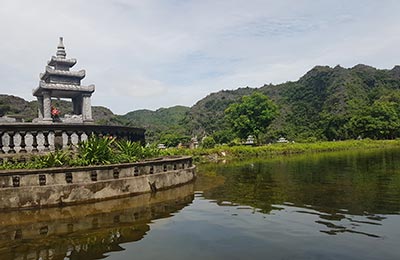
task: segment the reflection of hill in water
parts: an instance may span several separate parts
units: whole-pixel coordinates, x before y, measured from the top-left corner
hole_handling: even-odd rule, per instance
[[[94,259],[105,258],[104,253],[123,250],[119,245],[126,242],[138,241],[143,238],[150,229],[149,224],[152,220],[169,217],[192,202],[194,198],[193,191],[193,183],[169,190],[161,191],[154,194],[145,194],[133,197],[112,200],[90,204],[48,209],[17,211],[0,213],[0,253],[1,259],[58,259],[63,259],[67,256],[71,259]]]
[[[395,150],[377,150],[366,152],[348,152],[313,154],[289,157],[278,157],[273,159],[228,163],[224,165],[211,164],[200,167],[198,178],[209,178],[217,180],[223,179],[218,187],[201,187],[197,185],[196,189],[204,191],[204,196],[219,203],[227,201],[240,204],[253,206],[267,213],[274,209],[273,205],[288,203],[298,206],[311,206],[319,211],[330,213],[338,209],[346,209],[350,214],[362,215],[366,212],[377,214],[397,214],[400,210],[400,149]]]
[[[298,208],[293,211],[319,217],[318,224],[323,225],[337,232],[341,232],[345,229],[338,225],[331,224],[348,222],[354,225],[363,224],[380,225],[383,218],[381,214],[397,214],[400,210],[400,149],[394,149],[382,150],[312,154],[298,156],[280,157],[264,160],[242,161],[216,165],[217,164],[204,165],[199,168],[198,178],[204,187],[197,185],[196,189],[204,191],[203,196],[222,206],[232,206],[245,205],[254,207],[258,211],[268,214],[274,210],[286,209],[286,206]],[[217,188],[206,184],[214,181],[201,181],[201,177],[221,182]]]

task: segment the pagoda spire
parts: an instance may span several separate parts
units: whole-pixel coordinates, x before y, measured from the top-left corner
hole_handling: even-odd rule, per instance
[[[59,37],[59,44],[57,48],[57,51],[56,56],[59,58],[65,59],[66,58],[66,54],[65,49],[63,42],[63,37]]]
[[[56,56],[52,56],[50,60],[45,68],[45,72],[40,74],[39,86],[33,90],[33,95],[38,98],[39,106],[39,121],[52,122],[53,120],[51,116],[51,97],[64,98],[71,98],[73,105],[73,115],[78,116],[72,119],[70,118],[64,118],[65,122],[85,123],[93,121],[92,117],[91,102],[90,98],[95,89],[95,85],[83,86],[81,85],[81,81],[85,76],[85,70],[73,71],[69,70],[76,64],[77,60],[72,58],[67,59],[62,37],[60,36]]]

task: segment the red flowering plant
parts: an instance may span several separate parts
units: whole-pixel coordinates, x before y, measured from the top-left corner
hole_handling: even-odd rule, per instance
[[[60,112],[57,108],[52,106],[51,109],[51,116],[53,119],[54,120],[58,120],[59,118]]]

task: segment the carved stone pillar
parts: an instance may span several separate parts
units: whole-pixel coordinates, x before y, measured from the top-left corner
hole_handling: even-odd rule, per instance
[[[51,97],[50,92],[46,91],[43,91],[43,121],[52,121],[51,114]]]
[[[38,105],[38,118],[41,120],[43,120],[43,98],[42,96],[38,96],[37,99],[38,103],[37,101]]]
[[[82,117],[84,122],[89,122],[93,121],[92,117],[91,100],[91,94],[83,94],[82,96],[83,100],[82,105]]]

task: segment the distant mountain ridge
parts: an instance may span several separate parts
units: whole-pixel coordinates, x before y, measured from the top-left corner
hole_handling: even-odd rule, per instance
[[[184,135],[187,130],[183,122],[183,120],[190,109],[191,108],[183,106],[177,105],[179,106],[175,106],[167,108],[161,108],[154,111],[145,109],[133,111],[121,116],[116,116],[127,125],[144,127],[146,130],[146,137],[148,141],[155,141],[160,139],[163,134],[175,134]]]
[[[132,111],[122,116],[125,119],[132,122],[135,122],[144,127],[147,126],[156,125],[162,128],[168,128],[171,124],[174,125],[179,124],[182,119],[189,110],[191,108],[187,107],[178,105],[179,106],[175,106],[167,108],[161,108],[154,111],[145,109],[140,110]]]
[[[224,111],[231,104],[240,100],[242,96],[258,91],[267,95],[279,106],[280,114],[272,123],[266,131],[271,138],[282,136],[296,140],[304,140],[308,138],[325,139],[331,140],[353,138],[359,134],[356,130],[359,123],[356,119],[363,116],[363,112],[383,102],[400,103],[400,66],[395,66],[392,70],[379,69],[369,66],[360,64],[351,68],[320,66],[316,66],[298,80],[275,85],[270,84],[255,88],[246,87],[233,90],[224,90],[209,94],[191,107],[177,106],[166,108],[161,108],[155,111],[143,109],[130,112],[124,115],[115,115],[108,109],[104,107],[93,107],[93,117],[98,123],[108,124],[127,125],[146,128],[148,136],[151,140],[155,140],[163,133],[177,133],[181,135],[198,136],[211,135],[216,132],[229,128],[224,119]],[[29,120],[36,117],[36,101],[29,102],[14,96],[0,95],[0,115],[11,114],[20,115]],[[67,112],[72,108],[68,101],[57,101],[62,111]]]
[[[277,103],[280,109],[280,114],[273,122],[268,131],[271,137],[285,136],[291,139],[306,139],[312,137],[319,139],[342,139],[353,138],[357,133],[350,132],[348,123],[353,116],[371,106],[377,101],[400,95],[400,66],[395,66],[392,70],[378,69],[366,65],[360,64],[348,69],[338,66],[333,68],[326,66],[317,66],[309,71],[297,81],[274,85],[265,85],[259,88],[241,88],[234,90],[215,92],[197,102],[189,111],[187,121],[191,125],[190,130],[193,135],[205,133],[209,135],[226,127],[223,117],[223,112],[231,103],[239,101],[243,95],[248,95],[255,91],[264,93]]]

